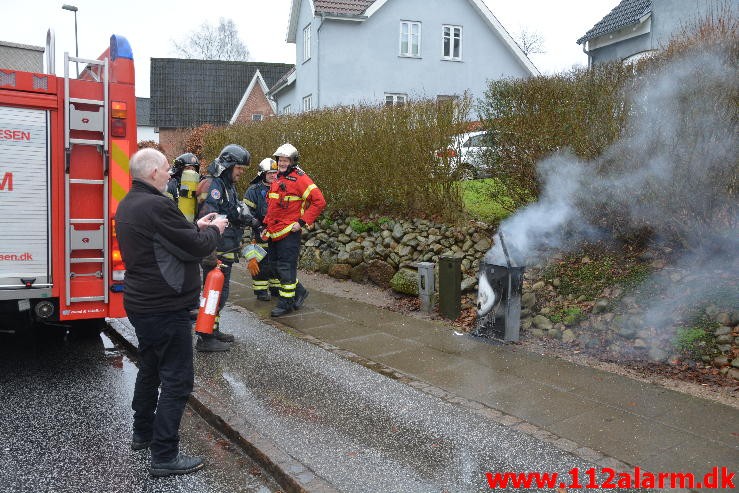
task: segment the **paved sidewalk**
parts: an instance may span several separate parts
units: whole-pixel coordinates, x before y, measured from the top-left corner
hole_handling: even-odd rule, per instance
[[[372,362],[381,363],[375,369],[385,374],[388,368],[413,377],[412,385],[432,393],[438,388],[451,401],[486,406],[497,419],[536,436],[546,437],[558,447],[588,456],[593,460],[613,458],[626,465],[654,472],[693,472],[700,478],[715,466],[739,470],[739,410],[611,373],[528,352],[514,346],[494,344],[465,335],[458,335],[442,323],[412,318],[362,303],[322,293],[319,286],[307,285],[310,295],[302,309],[276,320],[301,334],[339,348],[338,353],[372,367]],[[230,302],[248,309],[267,321],[274,303],[258,302],[252,295],[248,276],[239,269],[234,271]]]

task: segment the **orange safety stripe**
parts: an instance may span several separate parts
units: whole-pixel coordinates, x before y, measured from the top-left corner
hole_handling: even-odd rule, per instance
[[[110,166],[109,174],[111,194],[112,200],[110,206],[111,213],[115,213],[118,204],[128,192],[130,187],[130,168],[129,164],[130,150],[130,141],[121,139],[111,139]]]

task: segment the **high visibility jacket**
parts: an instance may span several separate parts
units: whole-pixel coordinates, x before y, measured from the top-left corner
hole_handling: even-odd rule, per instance
[[[274,241],[282,239],[289,234],[294,223],[311,225],[326,207],[326,202],[322,193],[307,174],[301,170],[296,168],[285,175],[279,174],[276,180],[272,183],[267,196],[267,214],[264,219],[265,231],[265,236]]]

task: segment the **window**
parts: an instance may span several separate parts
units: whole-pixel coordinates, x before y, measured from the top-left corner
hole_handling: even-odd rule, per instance
[[[282,111],[282,114],[291,114],[292,110],[291,105],[290,106],[289,104],[285,106]]]
[[[263,119],[263,115],[261,114],[252,114],[252,121],[262,121]]]
[[[311,57],[311,25],[309,25],[303,29],[303,61],[308,61]]]
[[[461,60],[462,26],[442,25],[443,40],[442,45],[443,47],[442,58],[448,60]]]
[[[405,104],[407,100],[407,95],[402,93],[385,93],[385,106],[401,105]]]
[[[302,101],[303,103],[303,112],[307,112],[312,110],[313,109],[312,104],[312,95],[309,95],[304,97]]]
[[[411,57],[420,57],[421,31],[421,22],[401,21],[400,26],[400,56]]]

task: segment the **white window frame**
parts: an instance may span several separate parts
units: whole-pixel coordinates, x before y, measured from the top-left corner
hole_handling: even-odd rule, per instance
[[[303,62],[308,61],[311,57],[311,31],[312,25],[310,24],[304,28],[303,33]]]
[[[421,58],[422,27],[422,23],[419,21],[413,21],[401,20],[399,28],[399,56],[411,58]],[[417,37],[417,52],[413,53],[413,46],[412,41],[413,35],[412,30],[413,26],[417,26],[418,30]],[[407,44],[405,53],[403,50],[404,37]],[[407,26],[408,32],[404,35],[403,30],[403,26]]]
[[[463,26],[446,24],[442,26],[442,50],[441,57],[443,60],[458,61],[462,61],[463,35]],[[459,38],[459,46],[458,55],[454,57],[454,47],[453,43],[455,38],[455,30],[458,34]],[[449,47],[450,51],[448,55],[445,51],[446,46],[445,41],[449,38]],[[446,30],[450,30],[447,36]]]
[[[287,115],[291,114],[292,110],[291,105],[289,104],[285,106],[284,106],[282,110],[282,114]]]
[[[308,112],[313,110],[312,99],[312,94],[310,94],[302,98],[302,102],[303,112]]]
[[[403,93],[385,93],[385,105],[388,106],[402,105],[407,103],[408,99],[407,94]]]
[[[252,113],[251,120],[254,121],[263,121],[264,117],[262,114],[258,113],[254,113],[253,115]]]

